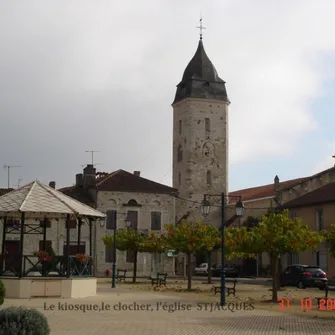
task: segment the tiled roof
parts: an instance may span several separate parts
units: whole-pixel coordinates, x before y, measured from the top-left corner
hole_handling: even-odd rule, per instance
[[[50,218],[65,214],[98,218],[104,218],[106,215],[86,205],[77,201],[50,187],[39,182],[33,182],[6,194],[0,197],[0,215],[4,216],[7,215],[16,215],[23,212],[30,213],[43,213]]]
[[[329,183],[315,190],[305,194],[286,203],[281,206],[284,208],[290,208],[306,206],[325,203],[330,202],[335,202],[335,183]]]
[[[97,180],[97,191],[108,191],[131,192],[147,193],[170,194],[175,192],[178,190],[171,187],[152,181],[128,172],[123,170],[118,170],[113,172],[102,178]]]
[[[74,199],[90,206],[94,204],[94,200],[87,194],[84,191],[82,187],[74,186],[70,186],[72,187],[67,187],[57,190],[68,196]]]
[[[275,196],[275,187],[273,183],[271,184],[265,185],[236,191],[229,193],[229,195],[234,196],[241,196],[241,200],[243,201],[252,200],[269,197],[274,196]],[[281,182],[279,183],[279,187],[278,189],[279,191],[293,186],[308,179],[307,177],[305,178],[299,178]]]
[[[0,189],[0,196],[1,196],[10,192],[13,191],[13,188],[8,189],[6,188],[7,189],[1,188]]]

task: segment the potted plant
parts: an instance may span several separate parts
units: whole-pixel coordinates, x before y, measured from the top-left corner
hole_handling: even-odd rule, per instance
[[[40,250],[41,251],[36,251],[32,254],[35,256],[39,257],[39,260],[42,262],[48,262],[52,261],[52,257],[50,257],[48,253],[46,251]]]
[[[89,259],[89,256],[86,254],[82,254],[78,253],[80,254],[76,254],[76,259],[81,263],[87,263]]]

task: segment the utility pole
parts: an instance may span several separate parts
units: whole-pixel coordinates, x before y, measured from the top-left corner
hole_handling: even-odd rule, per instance
[[[91,157],[92,165],[94,165],[94,153],[96,153],[100,151],[90,150],[85,151],[88,153],[91,153]]]
[[[10,169],[13,168],[18,168],[23,166],[16,166],[12,165],[14,166],[8,165],[4,165],[4,168],[7,169],[8,177],[8,190],[10,187]]]

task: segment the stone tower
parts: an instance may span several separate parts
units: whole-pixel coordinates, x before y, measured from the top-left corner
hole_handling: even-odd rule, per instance
[[[179,197],[194,201],[195,202],[178,200],[176,206],[176,220],[179,220],[189,212],[187,219],[202,220],[199,204],[203,199],[205,193],[216,194],[227,193],[228,187],[228,107],[230,103],[226,91],[225,82],[219,76],[214,66],[205,52],[201,34],[198,47],[193,57],[185,69],[181,82],[177,86],[175,98],[172,104],[173,110],[173,187],[179,189]],[[217,226],[219,225],[219,207],[213,209],[206,220]]]

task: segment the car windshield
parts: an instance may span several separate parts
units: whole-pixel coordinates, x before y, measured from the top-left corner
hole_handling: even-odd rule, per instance
[[[206,265],[208,264],[204,263],[200,265],[200,268],[206,268],[208,266]]]
[[[305,270],[305,272],[309,272],[313,273],[320,272],[322,271],[323,273],[322,269],[318,267],[307,267],[303,270]]]

